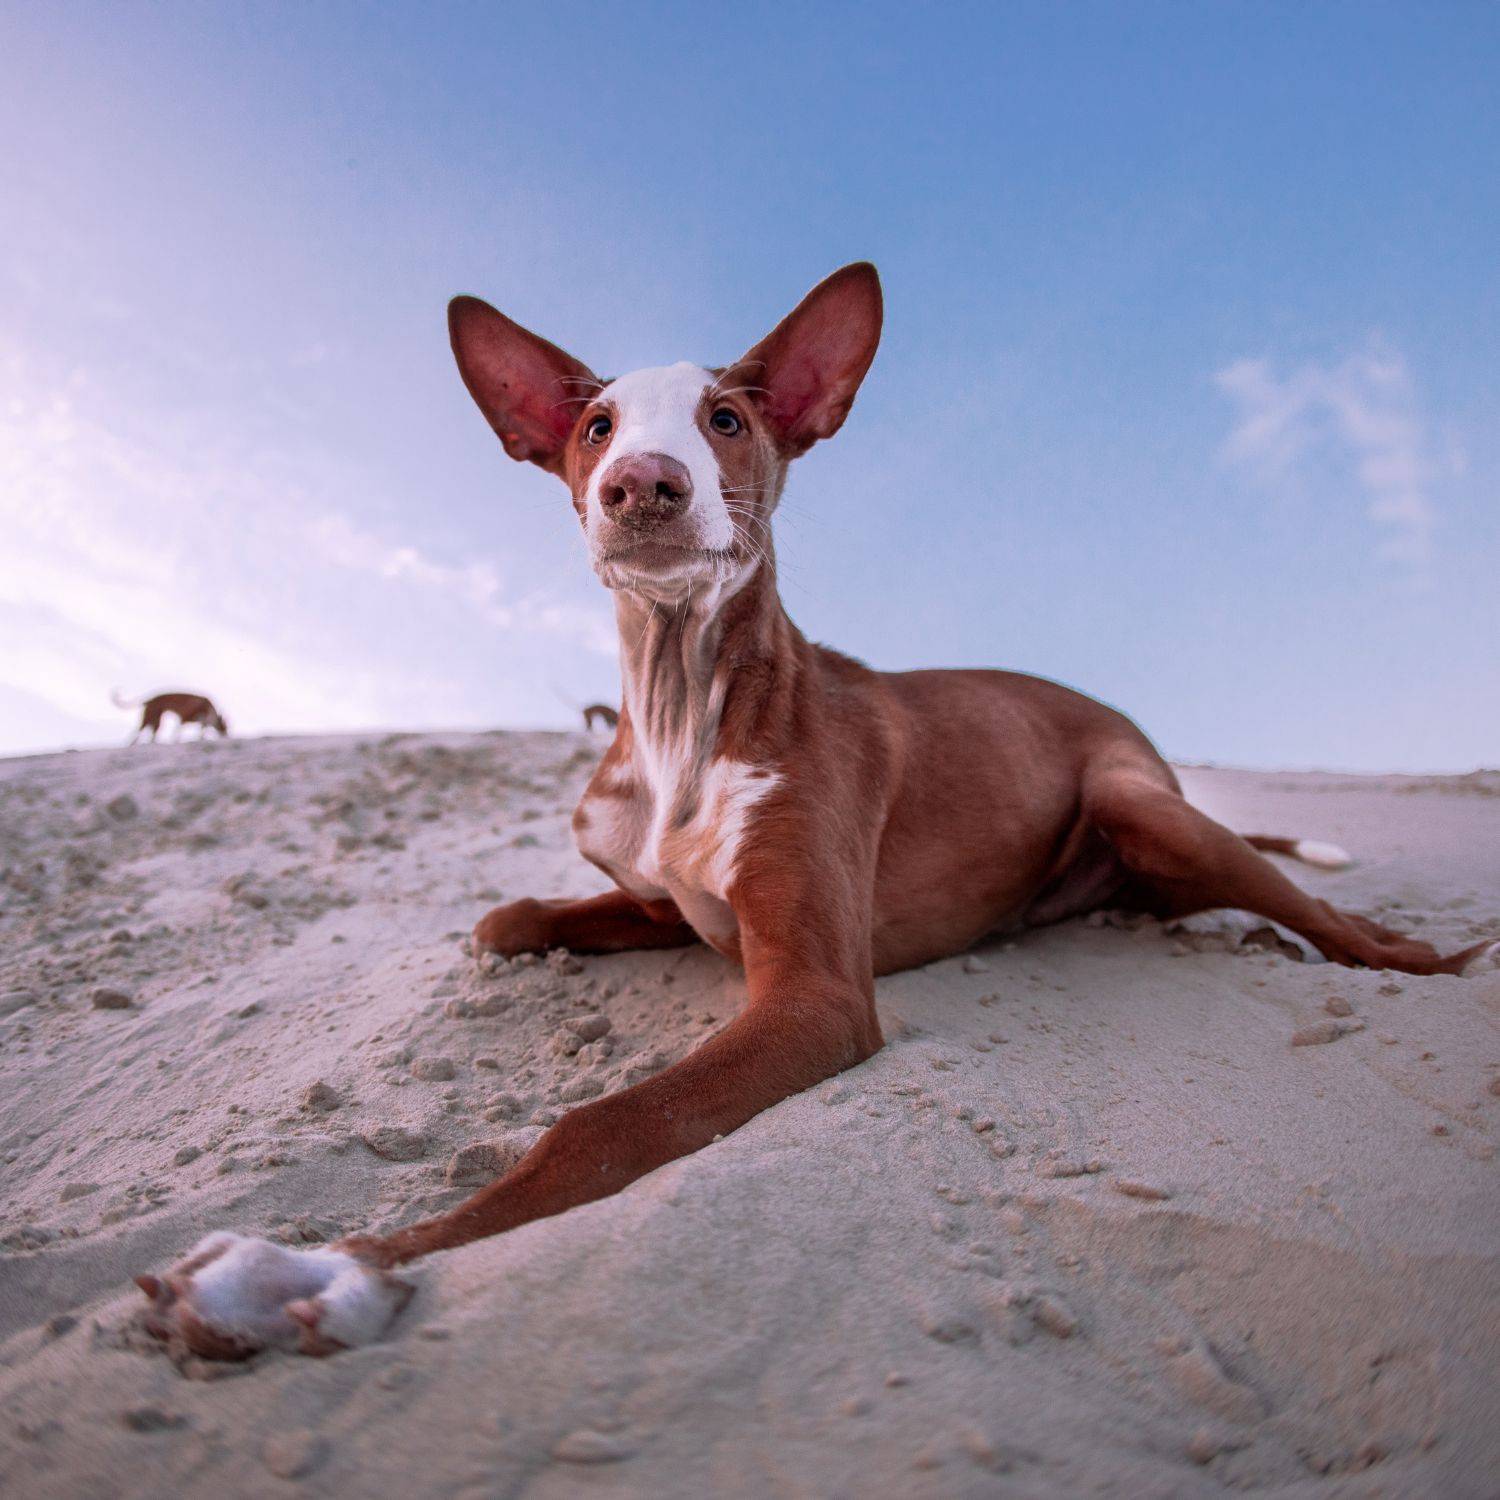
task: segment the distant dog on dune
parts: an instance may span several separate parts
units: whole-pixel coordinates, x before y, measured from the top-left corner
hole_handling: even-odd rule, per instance
[[[586,706],[581,710],[587,730],[592,730],[597,719],[610,729],[615,729],[618,724],[619,715],[615,709],[602,703],[596,703]]]
[[[164,692],[142,700],[128,700],[115,691],[111,695],[113,703],[120,708],[142,707],[141,723],[129,742],[134,745],[149,730],[152,741],[156,741],[164,714],[174,715],[178,721],[173,740],[181,738],[183,727],[189,723],[198,725],[201,740],[211,727],[222,737],[228,737],[228,724],[207,695],[186,692]]]

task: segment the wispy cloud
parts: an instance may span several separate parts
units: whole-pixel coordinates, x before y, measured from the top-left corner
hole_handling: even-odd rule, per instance
[[[497,570],[487,562],[454,566],[433,560],[417,547],[379,538],[343,514],[329,513],[306,525],[306,538],[321,556],[333,565],[370,574],[393,583],[405,583],[442,592],[469,605],[492,623],[506,629],[516,624],[516,611],[501,601],[501,583]]]
[[[79,392],[65,390],[27,396],[23,363],[13,355],[0,370],[0,529],[0,599],[10,622],[0,679],[77,719],[99,721],[109,686],[196,684],[270,707],[272,721],[348,725],[368,721],[376,706],[327,667],[273,645],[274,632],[255,631],[215,604],[212,571],[197,540],[204,495],[223,494],[228,480],[200,463],[175,463],[92,419],[80,406]]]
[[[1317,453],[1348,465],[1366,498],[1366,516],[1382,532],[1381,555],[1419,569],[1430,559],[1438,516],[1430,490],[1445,468],[1436,459],[1410,373],[1400,356],[1373,350],[1350,356],[1334,366],[1306,364],[1280,377],[1266,359],[1242,359],[1217,372],[1214,383],[1238,406],[1238,420],[1223,449],[1227,461],[1247,467],[1268,483],[1284,480],[1297,466]]]
[[[540,660],[563,648],[615,654],[607,606],[590,608],[535,591],[510,590],[489,561],[448,562],[394,533],[376,535],[350,515],[359,480],[308,454],[247,457],[222,443],[202,415],[153,422],[82,371],[63,371],[0,344],[0,682],[76,722],[115,728],[107,696],[114,685],[133,693],[175,686],[204,689],[223,699],[232,721],[246,729],[344,729],[379,724],[468,721],[493,714],[547,717],[550,698],[528,707],[522,678],[498,684],[480,660],[455,662],[452,641],[465,635],[464,614],[477,652],[485,634],[510,633],[513,660]],[[27,743],[24,732],[0,731],[0,749]]]
[[[582,608],[533,593],[508,598],[495,566],[485,562],[456,565],[435,560],[418,547],[381,538],[342,514],[323,515],[305,528],[308,541],[331,564],[373,575],[396,584],[407,584],[463,603],[489,624],[501,629],[548,633],[569,637],[591,650],[613,658],[618,649],[617,635],[609,615],[603,608]]]

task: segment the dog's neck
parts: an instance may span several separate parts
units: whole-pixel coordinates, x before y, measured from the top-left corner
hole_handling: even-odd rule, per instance
[[[763,684],[775,677],[774,664],[786,654],[797,633],[782,608],[770,548],[741,579],[672,603],[663,603],[623,589],[616,594],[624,711],[634,741],[649,762],[680,761],[684,756],[704,766],[712,759],[721,727],[741,680]],[[756,716],[754,704],[747,703],[735,715],[743,733]]]

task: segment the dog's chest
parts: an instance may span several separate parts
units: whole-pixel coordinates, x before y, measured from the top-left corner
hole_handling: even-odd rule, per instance
[[[672,899],[702,938],[716,946],[733,945],[738,928],[729,900],[745,841],[764,802],[781,780],[772,770],[725,757],[698,763],[688,756],[646,756],[638,750],[628,757],[602,762],[578,806],[573,822],[579,852],[610,875],[622,888],[643,900]]]

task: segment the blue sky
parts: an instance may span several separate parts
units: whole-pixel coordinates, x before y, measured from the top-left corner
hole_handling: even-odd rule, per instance
[[[827,5],[11,6],[0,21],[0,740],[0,751],[120,740],[129,728],[107,691],[205,687],[239,730],[565,724],[566,704],[616,692],[610,601],[591,576],[561,486],[506,459],[461,388],[445,340],[446,298],[474,291],[608,374],[683,358],[720,362],[750,345],[817,280],[848,259],[873,258],[886,283],[887,337],[849,424],[797,466],[777,527],[785,602],[804,629],[882,667],[992,663],[1056,676],[1127,709],[1170,755],[1249,765],[1464,769],[1500,763],[1500,13],[1490,5]]]

